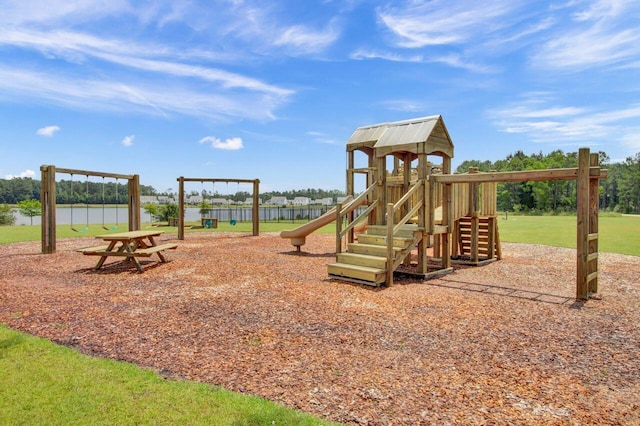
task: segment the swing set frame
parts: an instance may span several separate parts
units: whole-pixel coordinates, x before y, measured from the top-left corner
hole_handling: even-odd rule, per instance
[[[119,174],[104,172],[64,168],[58,168],[54,165],[43,165],[40,167],[41,173],[41,230],[42,254],[51,254],[56,252],[56,173],[60,173],[72,175],[82,175],[87,177],[92,176],[127,180],[128,184],[128,225],[129,231],[133,231],[140,230],[141,221],[140,206],[140,184],[139,175],[135,174],[131,175]]]
[[[202,182],[200,183],[210,182],[214,184],[218,182],[225,183],[249,183],[253,184],[253,189],[252,198],[253,202],[252,207],[252,221],[253,225],[252,236],[259,236],[259,179],[240,179],[218,178],[190,178],[181,176],[177,180],[179,185],[178,228],[178,240],[184,240],[184,212],[185,208],[184,197],[184,183],[187,182]]]

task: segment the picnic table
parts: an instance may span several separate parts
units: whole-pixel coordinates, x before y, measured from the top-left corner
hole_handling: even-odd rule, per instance
[[[138,260],[139,257],[149,257],[155,253],[162,263],[167,261],[162,251],[172,249],[176,249],[178,245],[174,243],[157,244],[154,238],[162,234],[162,231],[153,230],[151,231],[133,231],[118,233],[99,235],[95,237],[105,241],[109,244],[92,247],[83,248],[76,251],[86,255],[101,256],[95,268],[96,270],[100,269],[108,257],[112,256],[119,257],[125,257],[125,261],[131,261],[136,267],[139,272],[144,272],[142,266]]]

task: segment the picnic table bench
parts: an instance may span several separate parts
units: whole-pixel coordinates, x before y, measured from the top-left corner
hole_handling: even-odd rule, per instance
[[[157,244],[154,238],[162,234],[162,231],[132,231],[119,233],[99,235],[95,237],[109,242],[107,245],[102,245],[78,249],[77,251],[85,255],[101,256],[95,268],[96,270],[100,269],[108,257],[112,256],[119,257],[125,257],[125,261],[131,261],[136,267],[139,272],[144,272],[143,268],[137,258],[142,257],[149,257],[156,253],[161,262],[166,262],[163,252],[167,250],[177,249],[178,244],[173,243]]]

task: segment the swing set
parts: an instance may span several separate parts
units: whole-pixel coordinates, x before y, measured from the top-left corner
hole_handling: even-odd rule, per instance
[[[192,178],[178,177],[179,189],[178,224],[178,239],[184,240],[184,214],[185,208],[184,199],[184,182],[201,182],[203,186],[205,182],[211,182],[215,187],[215,183],[219,182],[227,184],[227,189],[229,183],[251,183],[253,186],[252,201],[252,208],[253,236],[259,236],[259,179],[246,179]],[[231,213],[230,202],[227,202],[227,206],[229,210],[229,223],[233,226],[237,224],[237,219],[233,218]]]
[[[71,174],[71,187],[70,191],[71,203],[70,211],[71,217],[71,229],[75,232],[87,232],[89,223],[89,176],[103,177],[102,195],[103,199],[103,214],[102,227],[106,230],[117,230],[119,225],[118,209],[116,205],[116,225],[110,228],[106,226],[104,219],[105,195],[104,178],[116,178],[116,202],[120,202],[117,188],[118,184],[118,179],[127,180],[128,184],[128,231],[140,230],[140,190],[139,175],[127,175],[74,169],[58,168],[53,165],[43,165],[40,167],[41,173],[41,215],[42,219],[41,231],[42,253],[47,254],[56,252],[56,173]],[[86,226],[81,228],[74,225],[74,202],[73,175],[86,175],[86,192],[85,196],[86,210]]]

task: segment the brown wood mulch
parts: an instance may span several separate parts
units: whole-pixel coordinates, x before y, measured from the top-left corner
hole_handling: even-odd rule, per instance
[[[59,240],[57,254],[41,255],[39,241],[0,246],[0,321],[15,329],[46,338],[93,355],[132,362],[172,378],[196,380],[263,397],[335,421],[356,425],[476,424],[640,424],[640,257],[601,253],[600,258],[600,300],[575,303],[575,250],[523,244],[503,244],[504,260],[482,267],[457,267],[455,273],[426,282],[403,278],[390,288],[378,289],[329,280],[325,265],[333,259],[334,236],[311,234],[300,255],[279,235],[213,234],[188,234],[176,251],[167,252],[168,264],[143,259],[146,271],[142,274],[126,263],[109,260],[101,271],[92,270],[98,258],[77,253],[72,250],[96,244],[93,238]],[[174,241],[170,234],[161,241]]]

